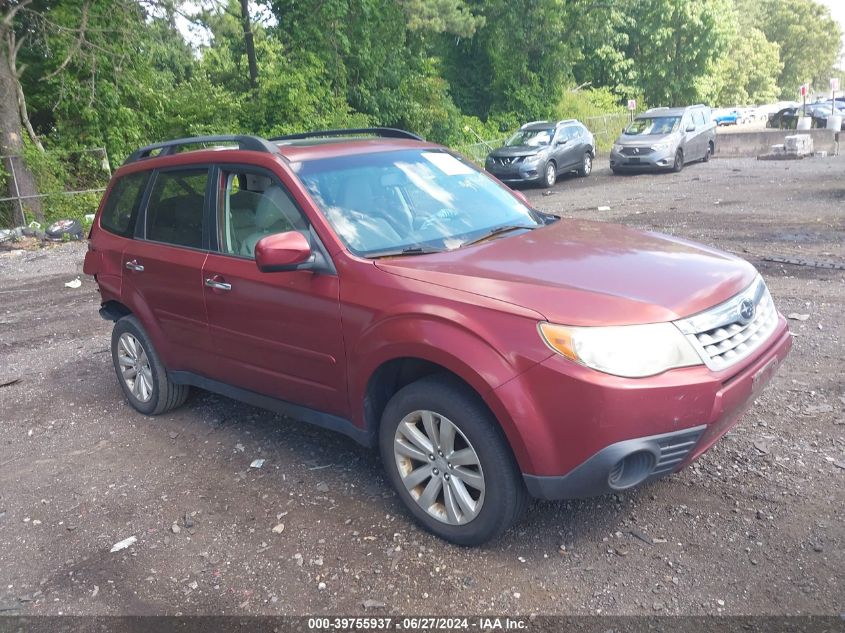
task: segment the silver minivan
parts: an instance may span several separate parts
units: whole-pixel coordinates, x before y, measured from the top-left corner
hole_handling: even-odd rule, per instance
[[[711,109],[703,104],[684,107],[663,107],[651,109],[637,116],[623,131],[612,147],[610,158],[610,168],[615,173],[651,169],[681,171],[686,163],[700,160],[707,162],[715,151],[716,125],[712,119]]]

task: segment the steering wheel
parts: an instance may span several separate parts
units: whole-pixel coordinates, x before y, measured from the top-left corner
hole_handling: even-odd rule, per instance
[[[420,232],[440,222],[449,222],[459,218],[459,212],[453,209],[446,208],[442,208],[423,221],[419,228]]]

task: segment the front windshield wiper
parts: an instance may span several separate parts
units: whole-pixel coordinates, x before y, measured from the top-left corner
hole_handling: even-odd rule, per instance
[[[473,245],[489,239],[498,235],[517,230],[532,230],[538,228],[537,226],[523,225],[504,225],[491,229],[482,235],[474,239],[465,242],[460,245],[463,247]]]
[[[409,246],[409,247],[393,249],[387,249],[366,254],[365,257],[369,259],[375,259],[391,257],[407,256],[411,256],[434,253],[443,252],[444,250],[439,248],[419,246]]]

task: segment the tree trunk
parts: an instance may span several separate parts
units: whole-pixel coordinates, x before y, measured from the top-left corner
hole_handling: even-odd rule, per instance
[[[250,86],[253,90],[257,90],[258,86],[258,72],[256,55],[254,41],[254,35],[252,31],[251,22],[249,11],[249,0],[240,0],[242,28],[243,28],[245,46],[248,60],[250,81]]]
[[[27,166],[21,154],[24,146],[22,136],[23,132],[18,98],[19,82],[12,65],[14,61],[9,59],[9,31],[3,28],[0,38],[0,155],[4,156],[3,167],[7,175],[7,197],[27,197],[26,199],[0,204],[4,206],[8,205],[12,210],[11,225],[19,225],[23,221],[21,211],[30,211],[41,221],[44,217],[40,199],[32,197],[38,194],[37,184],[33,174]],[[0,210],[0,216],[4,215]]]

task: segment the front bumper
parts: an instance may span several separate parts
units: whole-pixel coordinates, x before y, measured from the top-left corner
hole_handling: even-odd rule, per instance
[[[641,153],[637,155],[629,155],[618,151],[612,150],[610,156],[610,167],[616,171],[624,171],[653,170],[672,169],[674,162],[675,148],[669,148],[664,150],[652,151],[648,153]]]
[[[527,165],[520,163],[508,166],[493,165],[487,164],[484,169],[500,181],[509,184],[529,183],[541,181],[542,177],[543,162],[541,161],[536,164],[529,164]]]
[[[700,366],[671,370],[650,378],[624,379],[595,371],[555,355],[496,389],[496,403],[491,405],[496,416],[508,416],[519,437],[510,438],[528,490],[533,496],[546,499],[580,498],[626,489],[681,469],[702,454],[732,428],[787,355],[793,342],[782,315],[775,331],[761,352],[719,373]]]

